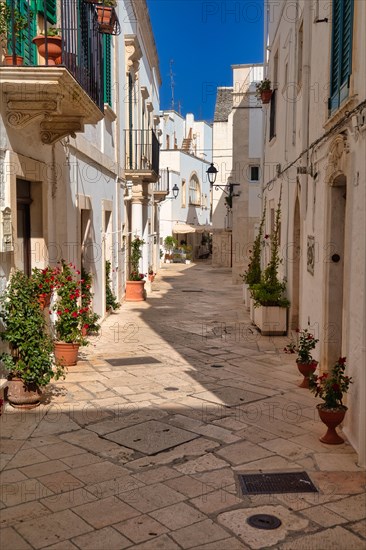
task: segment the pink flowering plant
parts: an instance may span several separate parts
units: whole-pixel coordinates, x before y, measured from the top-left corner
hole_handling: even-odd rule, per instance
[[[82,307],[81,302],[81,291],[82,279],[80,279],[80,272],[72,263],[66,264],[62,259],[61,266],[57,267],[55,271],[56,279],[55,289],[57,293],[57,298],[53,308],[57,316],[55,323],[55,329],[57,340],[68,343],[76,343],[82,345],[86,345],[87,341],[82,335],[81,328],[83,324],[83,318],[84,310],[89,308],[88,306]]]
[[[293,354],[297,353],[296,363],[309,364],[314,362],[311,352],[316,346],[320,339],[316,339],[314,335],[307,329],[299,330],[301,329],[296,329],[297,337],[297,341],[292,340],[284,349],[285,353]]]
[[[309,389],[316,397],[320,397],[325,402],[321,406],[321,408],[328,409],[335,409],[344,408],[343,401],[343,396],[348,390],[351,383],[353,384],[352,377],[345,375],[346,363],[346,357],[340,357],[330,372],[327,372],[319,376],[314,374],[310,375],[309,380]]]

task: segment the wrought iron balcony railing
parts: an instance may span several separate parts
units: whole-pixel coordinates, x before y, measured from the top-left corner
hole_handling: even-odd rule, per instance
[[[169,187],[170,174],[168,169],[161,169],[160,172],[160,176],[158,181],[154,183],[154,193],[163,193],[167,195],[168,195],[170,190]]]
[[[60,8],[59,19],[57,15],[57,0],[7,0],[6,5],[8,9],[6,16],[7,34],[7,42],[6,47],[8,59],[4,62],[8,65],[16,65],[18,56],[23,57],[23,66],[54,65],[64,66],[71,74],[98,107],[102,111],[104,102],[103,39],[98,22],[96,8],[94,4],[80,0],[60,0],[59,4]],[[37,25],[44,25],[42,34],[39,39],[44,35],[43,53],[39,52],[42,60],[38,61],[37,48],[33,40],[37,34]],[[59,56],[54,58],[51,51],[55,37],[54,34],[58,35],[61,48]]]
[[[125,166],[126,173],[131,173],[132,176],[140,174],[142,178],[152,181],[157,181],[159,176],[159,157],[160,145],[157,136],[153,130],[125,130],[125,149],[126,153]]]

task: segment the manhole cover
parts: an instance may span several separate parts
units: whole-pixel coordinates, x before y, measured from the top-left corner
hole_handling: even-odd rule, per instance
[[[266,514],[257,514],[247,518],[247,523],[251,526],[260,529],[267,529],[265,530],[277,529],[282,523],[280,519],[275,516]]]
[[[166,391],[171,391],[176,392],[174,391],[179,391],[179,388],[175,387],[167,387],[163,389]]]
[[[241,488],[244,494],[264,494],[287,493],[298,493],[319,492],[314,485],[306,472],[291,472],[289,473],[273,473],[251,474],[241,474],[238,476]]]
[[[115,358],[106,359],[104,360],[112,366],[125,366],[136,365],[151,364],[162,363],[153,357],[147,356],[143,357]]]
[[[224,368],[224,365],[214,364],[210,366],[212,367],[210,368]]]

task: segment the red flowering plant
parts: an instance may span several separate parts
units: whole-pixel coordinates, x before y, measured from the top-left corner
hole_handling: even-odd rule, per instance
[[[56,283],[56,279],[57,269],[48,266],[43,269],[37,268],[33,268],[32,273],[32,279],[34,282],[39,297],[45,299],[49,299],[55,287]]]
[[[53,308],[57,316],[55,323],[56,340],[68,343],[76,343],[82,345],[86,345],[87,341],[82,334],[83,315],[84,309],[81,304],[81,291],[82,279],[80,279],[80,271],[75,268],[72,263],[66,264],[62,259],[61,266],[57,267],[55,271],[56,279],[55,289],[57,293],[57,298]]]
[[[353,383],[352,378],[345,375],[346,363],[346,357],[340,357],[330,372],[327,372],[319,376],[314,374],[310,375],[309,380],[309,389],[316,397],[320,397],[325,402],[320,407],[327,410],[334,409],[345,408],[342,401],[343,399],[343,395],[348,391],[350,383]]]
[[[297,341],[292,340],[284,349],[285,353],[293,354],[297,352],[297,356],[296,363],[309,364],[315,362],[311,354],[311,350],[315,349],[316,345],[319,341],[319,339],[316,339],[312,333],[307,329],[299,330],[301,329],[296,329],[297,337]],[[315,371],[316,364],[314,369]]]

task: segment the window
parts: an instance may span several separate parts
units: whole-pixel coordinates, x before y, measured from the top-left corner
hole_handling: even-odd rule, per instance
[[[181,186],[181,205],[184,209],[186,206],[186,180],[184,179],[182,179]]]
[[[200,201],[201,197],[200,188],[199,182],[197,176],[193,174],[190,180],[189,189],[189,203],[195,205],[200,205]]]
[[[344,100],[348,97],[349,89],[349,80],[352,68],[352,42],[353,20],[353,0],[333,0],[332,35],[331,65],[330,86],[331,94],[329,102],[329,110],[332,112],[337,109]]]
[[[29,0],[19,0],[15,5],[18,9],[21,16],[28,19],[28,30],[23,31],[21,38],[17,35],[15,45],[15,54],[24,58],[24,65],[32,65],[36,64],[36,54],[37,48],[32,42],[32,38],[37,34],[36,21],[36,11],[35,0],[27,1]],[[9,55],[13,53],[12,46],[12,34],[9,30],[8,37],[8,43],[7,47]],[[13,1],[7,0],[7,5],[11,6]]]
[[[57,21],[57,0],[47,0],[46,5],[46,9],[47,21],[53,25],[55,25]],[[44,14],[44,0],[36,0],[37,7],[37,11],[42,14]]]
[[[250,166],[250,181],[253,182],[258,182],[259,180],[259,166],[253,166]]]

